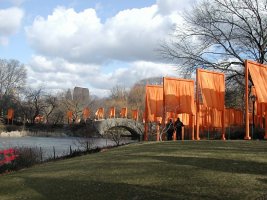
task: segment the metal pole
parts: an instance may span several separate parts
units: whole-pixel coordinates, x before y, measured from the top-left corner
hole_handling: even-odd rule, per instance
[[[246,60],[245,63],[245,112],[246,110],[245,115],[245,122],[246,126],[245,133],[245,138],[243,139],[248,140],[252,139],[251,138],[249,134],[249,108],[248,101],[249,103],[248,96],[248,72],[249,74],[248,67],[248,60]]]
[[[199,69],[197,69],[196,74],[196,140],[200,140],[199,133],[199,82],[198,77]]]

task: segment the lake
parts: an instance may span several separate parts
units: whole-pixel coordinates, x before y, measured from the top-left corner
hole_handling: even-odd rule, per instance
[[[113,146],[115,145],[114,141],[107,139],[102,138],[84,139],[85,138],[67,137],[57,138],[51,137],[35,137],[27,136],[23,137],[16,137],[18,138],[10,137],[1,137],[0,140],[0,149],[6,149],[14,147],[33,147],[41,148],[41,149],[43,153],[44,160],[53,156],[54,152],[53,147],[55,151],[56,156],[60,156],[68,154],[70,151],[70,146],[72,150],[86,148],[86,142],[88,142],[89,148],[102,147],[109,146]],[[123,138],[121,143],[130,143],[135,142],[134,140],[130,140],[129,138]]]

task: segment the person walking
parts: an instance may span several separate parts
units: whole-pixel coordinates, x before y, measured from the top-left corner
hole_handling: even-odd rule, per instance
[[[174,130],[174,126],[172,120],[173,119],[170,119],[166,126],[167,130],[167,140],[172,140]]]
[[[180,119],[181,118],[177,118],[177,119],[174,125],[176,130],[176,138],[177,140],[181,140],[182,138],[182,128],[184,125]]]

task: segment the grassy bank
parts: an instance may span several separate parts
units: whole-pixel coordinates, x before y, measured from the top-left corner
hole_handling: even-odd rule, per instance
[[[13,199],[114,199],[200,199],[255,199],[267,193],[267,142],[261,141],[188,141],[180,142],[168,142],[135,144],[129,145],[98,153],[61,161],[48,163],[37,166],[0,177],[0,200]]]

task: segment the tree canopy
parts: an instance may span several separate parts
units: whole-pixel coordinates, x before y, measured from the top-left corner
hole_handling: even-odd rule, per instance
[[[24,88],[26,81],[27,76],[25,66],[18,61],[16,60],[10,60],[0,59],[0,96],[2,97],[5,95],[13,95],[17,94],[20,90]]]
[[[244,60],[248,59],[256,61],[260,63],[266,63],[267,37],[267,2],[264,0],[202,0],[188,11],[184,15],[184,25],[177,27],[175,33],[171,39],[162,44],[161,52],[164,57],[171,60],[181,68],[186,75],[190,75],[198,67],[215,69],[226,73],[227,80],[242,86],[244,77]]]

